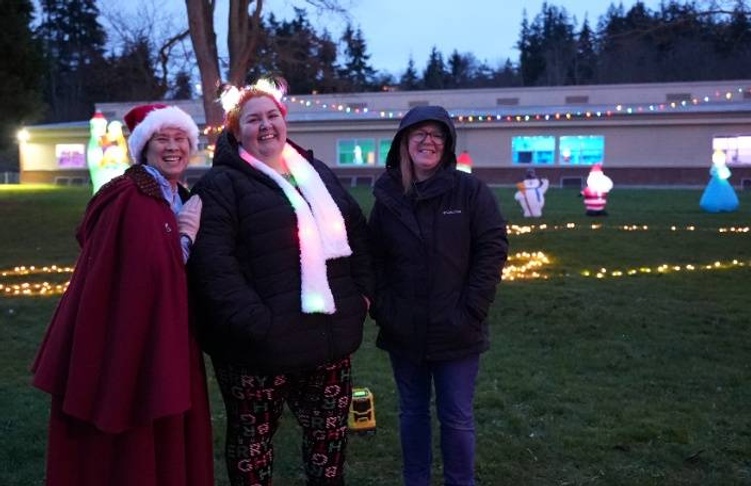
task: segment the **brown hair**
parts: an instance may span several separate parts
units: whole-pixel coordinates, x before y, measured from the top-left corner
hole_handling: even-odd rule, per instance
[[[409,193],[415,177],[414,175],[412,161],[408,147],[408,136],[405,135],[400,138],[399,147],[399,164],[403,189],[405,194]]]

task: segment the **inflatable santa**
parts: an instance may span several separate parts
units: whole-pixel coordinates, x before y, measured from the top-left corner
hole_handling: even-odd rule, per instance
[[[541,217],[545,201],[544,195],[549,186],[549,181],[544,178],[540,178],[536,176],[534,169],[528,169],[524,180],[516,184],[517,190],[514,196],[515,200],[519,203],[522,209],[524,217]]]
[[[586,215],[591,216],[607,216],[605,208],[607,203],[607,194],[613,188],[613,183],[611,179],[603,173],[601,164],[595,164],[591,169],[587,179],[587,185],[581,193],[586,211]]]
[[[471,173],[472,169],[473,161],[467,150],[463,150],[459,155],[457,159],[456,169],[467,173]]]

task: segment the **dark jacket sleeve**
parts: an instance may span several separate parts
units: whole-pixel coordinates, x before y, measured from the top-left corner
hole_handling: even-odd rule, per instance
[[[199,317],[200,333],[218,333],[223,339],[238,343],[263,340],[267,334],[272,320],[270,311],[247,281],[236,255],[236,244],[239,225],[235,195],[231,177],[244,177],[227,170],[202,179],[193,191],[201,197],[203,204],[200,229],[193,247],[188,264],[190,282],[193,293],[194,305]]]
[[[381,299],[386,281],[384,273],[386,254],[382,243],[383,239],[381,232],[381,219],[380,215],[381,209],[381,204],[376,200],[370,213],[368,221],[368,236],[373,272],[375,280],[375,298],[371,307],[370,312],[371,317],[376,321],[380,320],[381,308]]]
[[[471,221],[471,257],[468,280],[464,295],[467,311],[477,319],[484,320],[496,294],[496,287],[500,280],[503,267],[507,259],[508,247],[506,224],[500,212],[497,200],[492,192],[485,184],[479,183]]]
[[[352,250],[351,263],[351,270],[353,279],[361,294],[366,297],[372,304],[374,297],[374,277],[372,269],[372,262],[368,238],[368,232],[366,220],[362,211],[355,199],[348,195],[350,205],[350,209],[346,221],[349,242]]]

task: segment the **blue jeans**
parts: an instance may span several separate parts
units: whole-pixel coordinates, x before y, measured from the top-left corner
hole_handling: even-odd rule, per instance
[[[390,354],[391,363],[398,392],[399,404],[400,437],[403,457],[403,478],[405,486],[429,486],[432,460],[432,442],[430,404],[433,385],[435,389],[437,415],[440,425],[440,443],[443,462],[444,485],[474,486],[475,431],[473,413],[473,399],[479,364],[479,354],[453,361],[426,362],[419,365],[395,354]]]

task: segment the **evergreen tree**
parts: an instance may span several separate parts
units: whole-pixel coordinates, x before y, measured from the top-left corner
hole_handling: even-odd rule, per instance
[[[611,5],[605,15],[599,21],[598,34],[600,47],[598,55],[598,78],[601,83],[630,83],[649,82],[650,79],[655,80],[660,68],[655,53],[655,48],[657,40],[654,36],[659,28],[659,22],[647,10],[642,3],[637,3],[626,13],[621,3],[619,7]]]
[[[171,95],[171,99],[178,100],[189,100],[193,98],[193,94],[192,77],[187,71],[179,71],[175,77],[174,86]]]
[[[92,77],[92,65],[99,65],[104,55],[104,47],[107,39],[105,32],[98,20],[99,12],[95,0],[40,0],[42,11],[42,20],[37,32],[44,45],[46,55],[47,69],[45,97],[51,109],[48,117],[48,121],[62,121],[87,119],[92,115],[95,100],[90,98],[85,88],[87,79]]]
[[[507,58],[506,62],[494,72],[492,78],[493,80],[492,87],[513,87],[522,85],[520,76],[518,71],[510,59]]]
[[[592,84],[595,78],[597,59],[597,54],[595,48],[595,37],[594,33],[590,28],[586,17],[584,23],[577,37],[576,54],[574,61],[572,82],[576,85],[581,85]]]
[[[340,82],[338,78],[337,51],[337,44],[326,29],[323,33],[317,40],[317,44],[315,49],[316,53],[314,57],[316,69],[316,91],[320,93],[332,93],[340,91]]]
[[[3,14],[0,18],[0,49],[4,53],[0,58],[0,129],[0,151],[12,146],[16,130],[21,125],[35,122],[42,116],[43,106],[41,90],[44,73],[43,54],[41,45],[34,36],[30,26],[33,19],[33,6],[31,0],[3,0]],[[0,165],[4,165],[0,159]]]
[[[473,71],[470,83],[467,87],[472,88],[487,88],[496,86],[497,73],[485,62],[481,62]]]
[[[374,69],[368,63],[370,56],[367,52],[367,47],[360,28],[354,29],[348,24],[342,36],[342,41],[344,44],[344,63],[340,73],[343,81],[347,83],[350,91],[357,92],[368,91],[374,88],[374,77],[376,73]]]
[[[305,10],[295,8],[295,18],[291,21],[284,21],[275,26],[274,30],[269,33],[271,42],[274,46],[275,70],[283,75],[289,84],[290,92],[299,94],[312,92],[315,88],[318,68],[316,60],[318,37],[309,22]]]
[[[470,87],[471,81],[473,74],[473,69],[477,63],[475,58],[470,54],[461,54],[455,49],[448,59],[448,70],[445,87],[449,89],[458,89]]]
[[[124,101],[157,100],[164,98],[168,88],[166,83],[155,76],[155,69],[154,50],[150,40],[144,36],[129,42],[125,45],[122,55],[112,56],[107,60],[107,68],[103,78],[96,79],[89,83],[89,89],[96,101]]]
[[[400,78],[399,81],[399,87],[401,90],[408,91],[417,90],[421,87],[417,72],[415,66],[414,59],[410,56],[408,63],[407,68]]]
[[[715,40],[718,62],[724,66],[723,73],[723,79],[746,79],[751,77],[751,20],[748,9],[745,5],[744,0],[737,0],[728,22],[719,26]]]
[[[398,84],[394,76],[387,72],[379,72],[374,75],[373,86],[375,90],[376,88],[380,91],[393,91],[398,88]]]
[[[528,86],[534,86],[543,75],[545,68],[545,64],[542,49],[541,40],[538,35],[533,35],[532,29],[528,21],[526,8],[523,13],[520,36],[517,47],[520,52],[520,72],[523,85]]]
[[[666,5],[664,3],[657,21],[659,28],[654,31],[655,51],[652,60],[656,77],[650,77],[647,81],[688,81],[712,79],[716,74],[717,65],[715,61],[714,46],[711,40],[712,33],[715,29],[713,17],[700,15],[693,4],[687,3],[682,5],[673,0]]]
[[[423,74],[423,84],[424,88],[429,90],[442,89],[446,88],[447,73],[442,55],[435,46],[433,46]]]
[[[276,42],[273,34],[280,26],[281,22],[278,21],[272,12],[265,21],[261,20],[259,26],[260,33],[254,33],[256,40],[256,50],[255,61],[250,67],[243,80],[244,83],[255,81],[260,75],[275,74],[281,74],[276,64],[277,60]]]

